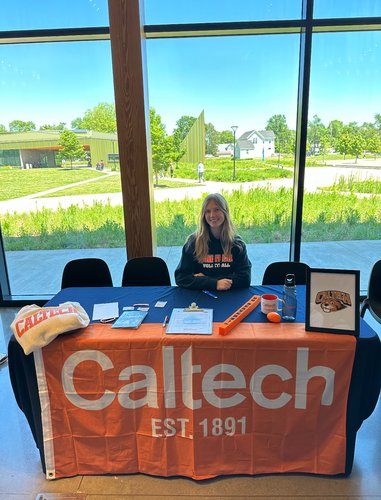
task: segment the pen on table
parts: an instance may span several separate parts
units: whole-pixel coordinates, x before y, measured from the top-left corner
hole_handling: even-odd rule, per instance
[[[168,316],[165,316],[162,326],[165,327],[168,319]]]
[[[107,323],[112,322],[118,318],[114,317],[111,317],[113,318],[104,318],[100,319],[100,322],[103,323]]]
[[[218,296],[207,290],[202,290],[202,292],[211,297],[217,299],[218,297]]]

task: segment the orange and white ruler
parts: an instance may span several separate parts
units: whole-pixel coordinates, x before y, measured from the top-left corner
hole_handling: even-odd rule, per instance
[[[225,335],[228,333],[239,323],[254,309],[260,304],[261,298],[259,295],[253,295],[253,297],[237,310],[226,320],[219,327],[219,335]]]

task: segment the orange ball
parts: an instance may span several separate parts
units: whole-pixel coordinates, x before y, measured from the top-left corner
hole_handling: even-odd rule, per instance
[[[267,315],[267,319],[271,322],[276,323],[280,323],[281,319],[281,316],[276,312],[269,312]]]

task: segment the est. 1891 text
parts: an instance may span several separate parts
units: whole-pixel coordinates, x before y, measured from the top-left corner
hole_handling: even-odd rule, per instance
[[[201,434],[203,437],[212,436],[220,436],[224,435],[229,436],[233,436],[237,434],[241,435],[246,433],[246,417],[239,418],[229,417],[223,418],[217,417],[208,419],[208,417],[200,421],[198,425],[201,429]],[[164,419],[152,418],[151,421],[153,437],[172,437],[176,435],[193,439],[193,435],[189,427],[189,419],[183,418],[166,418]]]

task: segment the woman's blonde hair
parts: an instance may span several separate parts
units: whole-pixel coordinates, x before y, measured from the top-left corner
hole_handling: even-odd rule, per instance
[[[220,194],[218,193],[208,194],[204,200],[202,206],[199,223],[199,226],[195,234],[195,255],[198,262],[202,262],[204,258],[208,255],[208,248],[210,240],[210,233],[209,226],[205,219],[206,207],[210,201],[214,201],[224,214],[225,218],[222,227],[220,240],[223,250],[225,256],[230,256],[235,236],[236,236],[236,231],[230,217],[229,209],[226,199]]]

